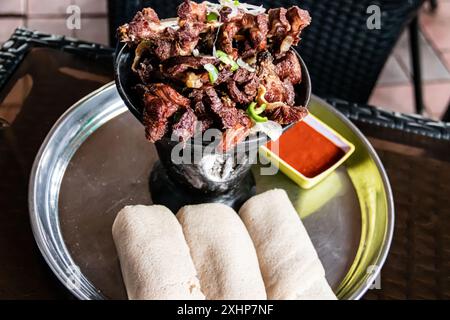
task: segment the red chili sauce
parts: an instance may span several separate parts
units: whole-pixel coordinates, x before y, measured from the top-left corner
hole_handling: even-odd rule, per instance
[[[345,155],[344,151],[338,147],[328,139],[306,123],[300,122],[286,131],[279,139],[279,145],[278,156],[292,167],[308,178],[312,178],[316,176],[329,168],[338,161]],[[266,146],[270,149],[273,147],[270,141]],[[271,150],[274,152],[277,150]]]

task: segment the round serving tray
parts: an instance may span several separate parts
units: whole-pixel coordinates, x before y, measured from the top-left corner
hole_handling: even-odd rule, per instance
[[[37,155],[30,178],[29,197],[30,216],[35,239],[45,259],[56,275],[77,298],[84,299],[127,299],[111,232],[112,224],[117,213],[123,206],[133,204],[152,204],[148,181],[151,169],[158,158],[154,146],[145,139],[142,125],[132,116],[121,100],[114,84],[110,83],[89,95],[70,108],[56,123],[46,138]],[[340,299],[358,299],[367,291],[376,278],[385,260],[392,238],[394,213],[391,189],[384,168],[371,145],[355,126],[325,102],[313,96],[309,107],[310,111],[356,146],[356,151],[345,164],[313,189],[305,190],[300,188],[280,172],[274,176],[261,176],[255,164],[253,172],[255,176],[257,193],[276,187],[285,189],[300,215],[324,266],[329,283]]]

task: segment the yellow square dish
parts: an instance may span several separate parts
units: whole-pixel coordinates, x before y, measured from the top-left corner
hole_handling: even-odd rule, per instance
[[[271,150],[265,145],[260,147],[260,151],[263,156],[270,160],[272,164],[276,166],[286,175],[301,187],[307,189],[311,188],[327,177],[332,172],[347,160],[355,150],[355,146],[331,128],[310,113],[309,115],[302,120],[315,131],[324,137],[342,151],[343,155],[339,159],[326,169],[311,177],[306,176],[297,170],[290,164],[283,159],[276,153]]]

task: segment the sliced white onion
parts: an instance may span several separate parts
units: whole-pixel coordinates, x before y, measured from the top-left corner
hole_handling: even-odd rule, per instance
[[[262,6],[258,6],[246,3],[241,3],[237,6],[245,12],[251,14],[256,15],[260,14],[265,13],[266,9],[261,5]]]
[[[222,8],[225,7],[236,7],[234,0],[219,0],[220,5]]]
[[[239,11],[237,7],[235,6],[231,7],[232,11],[231,12],[228,16],[230,18],[232,18],[238,15]]]
[[[170,19],[165,19],[161,20],[160,24],[159,24],[157,29],[160,31],[162,31],[166,28],[171,28],[176,30],[179,29],[178,20],[178,18],[168,18]]]
[[[263,132],[264,133],[273,141],[278,140],[281,135],[282,135],[283,131],[282,126],[278,123],[274,121],[269,120],[265,122],[255,122],[253,127],[251,129],[251,133]]]
[[[219,2],[221,6],[221,8],[228,7],[232,10],[230,14],[227,16],[230,18],[232,18],[238,15],[239,11],[237,6],[236,5],[233,0],[219,0]]]
[[[206,6],[207,8],[207,12],[209,13],[213,12],[217,14],[218,15],[220,15],[220,9],[222,8],[221,4],[217,3],[212,3],[208,1],[205,1]]]
[[[239,13],[239,9],[246,13],[256,15],[261,14],[266,12],[266,9],[262,5],[258,6],[246,3],[240,3],[240,2],[236,5],[234,0],[219,0],[219,3],[212,3],[208,1],[205,1],[208,13],[213,12],[220,15],[220,10],[225,7],[229,7],[232,11],[229,16],[231,18],[235,16]]]
[[[256,69],[250,66],[250,65],[240,58],[238,58],[237,61],[236,61],[239,66],[251,72],[255,72],[256,70]]]
[[[199,50],[195,48],[196,49],[193,49],[192,53],[194,57],[198,57],[200,54]]]

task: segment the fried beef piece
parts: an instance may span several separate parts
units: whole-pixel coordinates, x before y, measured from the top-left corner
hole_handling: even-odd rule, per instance
[[[234,74],[232,78],[227,81],[227,87],[229,94],[234,101],[240,104],[247,104],[252,101],[253,101],[257,93],[257,89],[259,84],[259,80],[257,74],[253,72],[251,72],[244,68],[239,68]]]
[[[196,49],[197,49],[201,52],[212,52],[214,44],[215,44],[217,33],[217,28],[211,25],[207,24],[206,27],[202,31],[200,35],[200,39],[197,45]]]
[[[218,59],[214,57],[205,57],[183,56],[176,56],[178,57],[173,57],[169,59],[164,63],[163,67],[166,74],[172,77],[175,77],[189,69],[193,69],[197,70],[199,69],[204,70],[203,67],[206,64],[218,64]]]
[[[139,63],[136,69],[136,73],[137,73],[142,82],[142,83],[147,85],[151,83],[159,82],[163,81],[165,77],[155,63],[150,59],[145,58],[144,60]]]
[[[268,37],[271,39],[272,47],[281,52],[287,52],[292,45],[297,45],[300,39],[300,35],[303,29],[309,25],[311,21],[311,18],[307,10],[303,10],[296,6],[293,6],[287,10],[283,8],[270,9],[268,12],[269,20],[269,28]]]
[[[235,104],[229,97],[225,96],[220,99],[216,91],[213,87],[209,87],[204,90],[205,93],[204,100],[209,107],[219,118],[222,124],[225,129],[234,127],[238,120],[238,110],[235,106]]]
[[[149,92],[154,94],[164,99],[165,102],[172,103],[181,107],[185,107],[185,108],[189,107],[190,104],[190,100],[180,94],[174,89],[169,85],[160,83],[156,83],[149,86]]]
[[[190,55],[199,42],[200,37],[199,37],[205,26],[207,12],[205,3],[198,3],[187,0],[180,4],[177,11],[179,19],[178,23],[180,28],[177,33],[177,39],[176,48],[179,55],[183,56]]]
[[[190,139],[195,133],[198,124],[198,120],[195,114],[191,108],[187,108],[180,118],[172,127],[172,135],[178,138],[179,142],[184,142]]]
[[[177,54],[175,42],[176,41],[177,31],[172,28],[166,28],[159,34],[157,38],[151,39],[153,52],[157,58],[161,61],[167,60],[169,58]]]
[[[251,99],[246,96],[238,87],[236,82],[232,80],[227,83],[227,88],[230,95],[235,101],[241,104],[247,103],[251,101]]]
[[[178,23],[179,27],[178,30],[168,27],[156,37],[152,38],[155,55],[162,61],[174,56],[189,56],[198,43],[200,38],[200,34],[205,27],[206,17],[206,6],[204,3],[198,4],[192,1],[186,0],[178,7]]]
[[[283,81],[283,87],[285,91],[284,94],[285,103],[290,106],[293,106],[295,103],[295,90],[293,85],[288,78]]]
[[[158,36],[162,30],[161,26],[160,21],[155,11],[151,8],[146,8],[136,14],[133,19],[129,24],[124,24],[118,28],[118,36],[121,42],[134,43],[136,44],[145,39],[152,39],[158,37]]]
[[[234,73],[231,70],[230,66],[226,65],[228,66],[223,66],[220,68],[219,69],[219,74],[217,79],[214,84],[216,86],[222,83],[226,83],[229,79],[233,77]]]
[[[195,89],[189,94],[189,98],[190,98],[192,102],[192,106],[194,111],[197,116],[201,116],[207,113],[207,111],[203,101],[204,95],[204,91],[199,89]]]
[[[143,123],[145,127],[145,131],[146,137],[150,142],[155,142],[162,138],[166,134],[167,128],[168,118],[177,110],[177,106],[172,104],[166,103],[160,98],[147,92],[144,96],[144,102]]]
[[[287,33],[291,29],[290,24],[286,17],[287,9],[283,8],[278,8],[274,9],[269,9],[268,14],[269,25],[269,29],[268,36],[272,38],[272,37],[277,38],[284,38]]]
[[[260,77],[261,83],[266,89],[266,93],[264,95],[265,100],[271,104],[266,109],[265,114],[272,120],[284,125],[299,121],[307,115],[307,109],[303,107],[294,106],[295,100],[295,93],[293,85],[288,74],[282,82],[276,71],[272,56],[267,51],[259,55],[258,76]]]
[[[151,42],[151,46],[150,50],[162,61],[174,56],[189,56],[198,43],[200,38],[200,33],[203,32],[206,26],[206,4],[202,3],[198,4],[192,1],[186,0],[178,7],[178,30],[171,27],[164,28],[155,12],[150,8],[146,8],[136,14],[131,22],[118,28],[119,37],[121,41],[136,45],[143,40],[147,40]]]
[[[146,133],[146,137],[150,142],[154,142],[162,138],[167,131],[168,119],[180,108],[185,108],[189,107],[190,101],[167,84],[157,83],[146,87],[143,102],[144,102],[143,121]]]
[[[238,143],[242,141],[249,135],[252,124],[253,126],[251,119],[247,116],[243,110],[237,108],[238,112],[237,116],[238,118],[237,123],[231,128],[228,129],[223,133],[222,138],[218,146],[218,150],[225,152],[231,149]]]
[[[222,25],[219,39],[220,48],[225,52],[234,58],[237,58],[238,54],[237,48],[233,48],[233,41],[234,37],[236,34],[240,29],[240,25],[239,21],[232,21],[225,23]]]
[[[204,90],[195,89],[190,93],[189,97],[192,101],[193,109],[198,119],[201,123],[201,128],[202,132],[211,127],[214,123],[214,119],[212,115],[207,109],[203,100],[204,100],[205,94]]]
[[[190,1],[186,0],[178,6],[177,14],[180,20],[184,21],[205,22],[207,13],[206,7],[206,3],[197,3],[193,1]]]
[[[253,15],[247,13],[243,15],[242,22],[242,28],[248,32],[251,44],[254,49],[258,52],[266,49],[268,28],[268,18],[266,14]]]
[[[266,88],[267,91],[265,95],[265,99],[269,102],[286,102],[288,97],[285,87],[283,83],[277,74],[273,62],[273,58],[271,54],[267,51],[261,53],[258,58],[258,64],[257,73],[262,85]]]
[[[239,11],[239,15],[230,19],[226,18],[220,33],[220,41],[219,41],[221,49],[234,58],[241,56],[242,58],[246,58],[266,49],[268,28],[268,19],[265,14],[253,15]],[[238,49],[233,47],[233,42],[236,41],[241,42],[241,46],[240,54]]]
[[[300,9],[298,6],[293,6],[287,10],[286,16],[289,21],[291,28],[289,35],[293,37],[294,39],[293,45],[296,45],[300,39],[300,34],[304,28],[311,24],[311,18],[308,11]]]
[[[280,105],[266,111],[267,116],[268,114],[269,119],[277,122],[282,125],[286,125],[292,123],[298,122],[308,115],[308,111],[307,108],[301,106],[297,107],[297,106]]]
[[[280,79],[283,80],[288,79],[293,85],[297,84],[301,82],[302,76],[301,66],[297,56],[293,51],[289,51],[284,54],[284,56],[274,62],[275,66],[275,70]]]
[[[237,12],[236,11],[234,16],[230,16],[230,15],[233,11],[230,7],[224,6],[226,7],[222,7],[219,13],[220,17],[220,21],[224,23],[233,21],[237,21],[241,20],[244,13],[243,11],[239,10]]]
[[[197,57],[191,56],[185,57],[173,57],[167,60],[163,65],[163,70],[166,78],[182,81],[188,88],[197,88],[197,89],[210,84],[208,73],[204,68],[204,64],[212,64],[218,67],[219,73],[214,85],[216,86],[226,81],[232,77],[233,73],[230,69],[230,66],[224,65],[220,65],[219,61],[216,57],[208,56]]]

